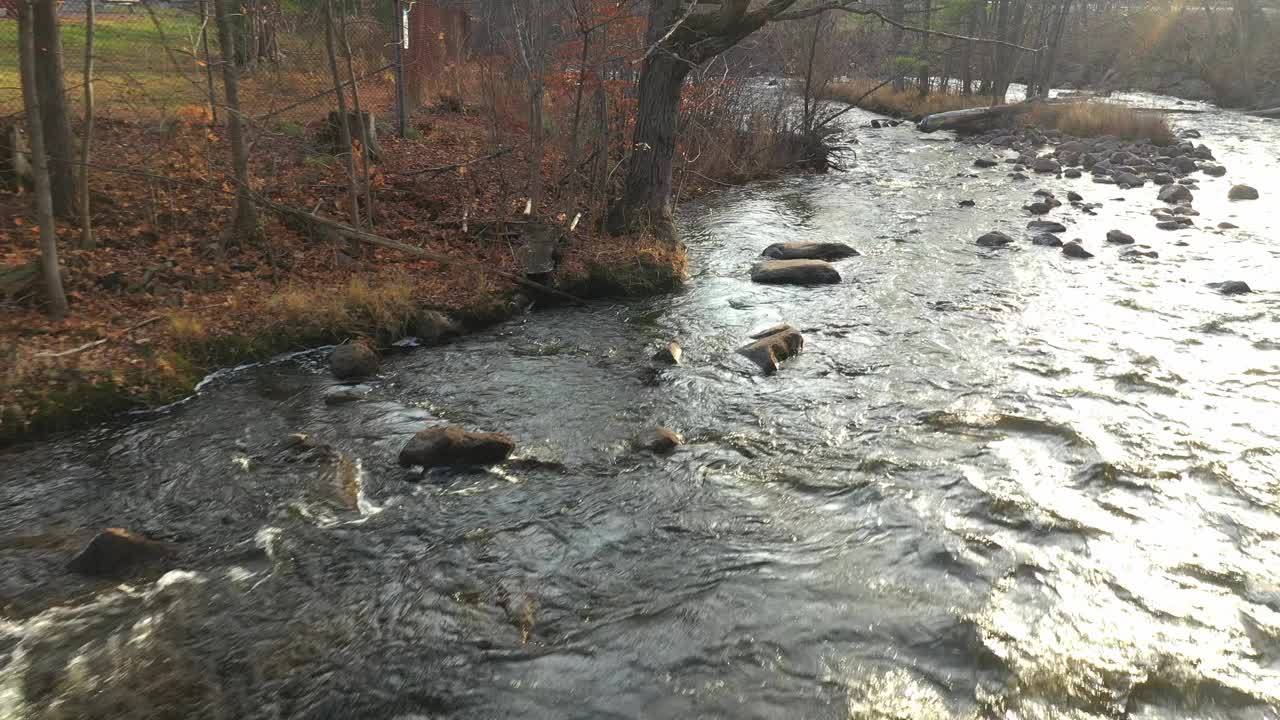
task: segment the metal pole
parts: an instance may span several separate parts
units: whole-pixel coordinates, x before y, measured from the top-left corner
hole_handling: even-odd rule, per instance
[[[396,38],[394,59],[395,65],[396,105],[399,137],[404,138],[407,132],[407,117],[405,97],[404,80],[403,50],[406,38],[405,16],[402,6],[402,0],[395,0],[395,16]]]

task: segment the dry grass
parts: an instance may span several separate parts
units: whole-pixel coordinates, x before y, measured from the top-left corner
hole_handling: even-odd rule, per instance
[[[266,301],[267,322],[320,335],[335,333],[355,327],[364,328],[371,334],[395,338],[403,335],[419,305],[414,301],[414,284],[403,278],[395,277],[374,282],[362,277],[353,277],[346,284],[332,287],[292,287],[282,290]]]
[[[1068,104],[1037,104],[1031,111],[1020,118],[1021,122],[1047,129],[1056,129],[1066,134],[1079,137],[1113,136],[1130,140],[1146,139],[1158,145],[1171,144],[1176,139],[1163,114],[1146,112],[1126,106],[1112,103],[1095,101],[1082,101]]]

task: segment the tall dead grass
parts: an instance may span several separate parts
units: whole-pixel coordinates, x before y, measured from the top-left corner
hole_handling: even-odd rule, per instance
[[[1058,130],[1066,134],[1078,137],[1112,136],[1130,140],[1149,140],[1158,146],[1174,143],[1176,138],[1164,115],[1109,102],[1093,101],[1081,101],[1067,104],[1037,104],[1030,111],[1019,118],[1019,122],[1042,128]]]

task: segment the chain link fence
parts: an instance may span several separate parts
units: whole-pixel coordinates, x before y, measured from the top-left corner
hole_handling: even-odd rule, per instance
[[[94,65],[95,101],[99,117],[135,120],[161,120],[201,108],[221,119],[224,113],[220,47],[212,0],[68,0],[58,3],[65,88],[74,114],[82,94],[87,2],[95,2]],[[231,20],[234,63],[240,68],[242,112],[249,123],[307,123],[322,117],[334,104],[334,80],[327,46],[325,0],[225,0]],[[398,114],[396,81],[397,45],[400,5],[396,0],[332,0],[336,27],[335,46],[338,71],[344,83],[354,76],[358,83],[362,108],[393,128]],[[17,115],[23,108],[18,70],[17,0],[0,0],[0,117]]]

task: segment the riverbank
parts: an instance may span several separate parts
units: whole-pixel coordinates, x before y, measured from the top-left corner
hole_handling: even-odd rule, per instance
[[[18,284],[3,299],[0,344],[5,369],[0,381],[0,445],[86,426],[125,411],[155,408],[187,396],[210,371],[293,350],[358,339],[382,346],[413,333],[437,338],[482,327],[538,305],[562,301],[518,285],[498,273],[522,276],[526,270],[522,183],[511,176],[510,167],[528,168],[519,133],[509,139],[511,148],[501,159],[485,160],[491,138],[483,116],[433,111],[415,119],[412,139],[383,138],[383,158],[373,170],[374,233],[465,264],[442,263],[371,244],[359,247],[263,212],[263,242],[236,244],[222,240],[230,196],[209,189],[210,179],[220,177],[221,139],[205,128],[199,115],[158,128],[117,119],[99,123],[101,161],[125,172],[100,172],[92,178],[96,248],[75,248],[80,231],[70,223],[58,226],[70,316],[56,323],[43,314],[38,288]],[[578,297],[637,296],[673,290],[684,279],[684,252],[641,237],[610,238],[560,213],[535,219],[562,234],[560,267],[542,281]],[[345,177],[341,165],[303,141],[316,130],[283,124],[254,145],[262,194],[274,203],[344,219]],[[4,221],[0,268],[7,272],[35,265],[39,254],[30,231],[36,224],[27,194],[0,193]],[[555,177],[563,159],[548,152],[543,176]]]

